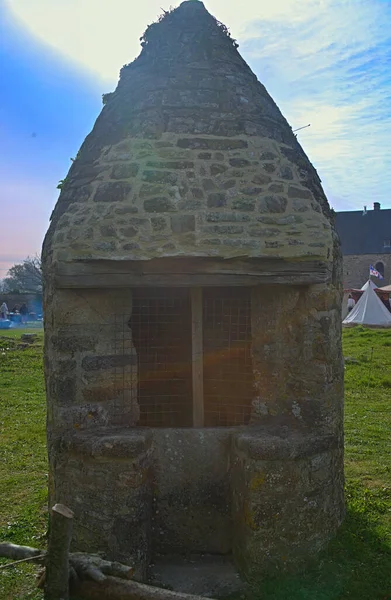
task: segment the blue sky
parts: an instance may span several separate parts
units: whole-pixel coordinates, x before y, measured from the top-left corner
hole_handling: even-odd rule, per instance
[[[205,0],[208,10],[227,25],[240,44],[239,50],[275,100],[294,129],[311,122],[311,127],[298,133],[299,140],[317,169],[331,204],[337,210],[359,209],[378,200],[384,208],[391,208],[391,0],[272,0]],[[165,8],[179,3],[145,0],[137,7],[129,0],[111,0],[107,3],[90,0],[0,0],[0,75],[2,83],[0,98],[1,153],[0,168],[0,279],[11,264],[39,251],[51,211],[58,196],[56,185],[67,173],[70,163],[101,110],[101,94],[114,89],[120,68],[139,53],[139,38],[146,26]]]

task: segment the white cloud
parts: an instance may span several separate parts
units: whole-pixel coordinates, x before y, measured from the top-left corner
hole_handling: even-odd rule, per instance
[[[391,4],[380,0],[242,0],[210,0],[205,3],[209,11],[230,27],[232,34],[241,44],[240,51],[274,98],[294,128],[311,122],[311,127],[298,133],[298,137],[319,172],[332,203],[337,209],[358,208],[373,201],[391,204],[389,200],[391,185],[391,108],[390,104],[391,80],[389,73],[391,38]],[[145,28],[171,2],[160,0],[145,0],[136,6],[129,0],[112,0],[108,3],[92,0],[5,0],[9,9],[35,36],[102,79],[102,91],[107,91],[114,85],[122,65],[131,61],[140,51],[139,38]]]

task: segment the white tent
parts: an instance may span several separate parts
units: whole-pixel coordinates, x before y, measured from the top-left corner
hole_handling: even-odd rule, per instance
[[[343,324],[350,325],[359,324],[377,326],[387,326],[391,327],[391,314],[374,291],[376,287],[372,281],[368,280],[364,286],[362,287],[363,293],[353,309],[343,321]]]

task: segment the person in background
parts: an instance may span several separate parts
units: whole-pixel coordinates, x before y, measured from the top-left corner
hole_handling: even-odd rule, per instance
[[[6,303],[4,302],[3,302],[0,307],[0,318],[3,319],[7,319],[9,311]]]
[[[353,308],[354,308],[355,304],[355,300],[353,298],[351,294],[350,293],[348,297],[347,304],[348,312],[350,313]]]
[[[28,313],[28,309],[26,304],[24,303],[23,303],[20,308],[21,322],[24,323],[27,321]]]

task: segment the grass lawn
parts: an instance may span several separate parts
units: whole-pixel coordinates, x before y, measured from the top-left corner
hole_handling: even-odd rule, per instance
[[[266,581],[254,595],[254,600],[391,600],[391,331],[359,328],[344,330],[344,354],[348,359],[345,366],[346,385],[345,406],[346,478],[347,518],[337,537],[322,556],[317,567],[299,576],[287,577]],[[42,333],[38,331],[38,341],[25,349],[19,349],[21,330],[0,331],[0,434],[0,539],[42,547],[45,542],[47,469],[45,443],[45,398],[42,363]],[[0,571],[0,600],[42,600],[42,594],[35,590],[33,575],[37,572],[34,566],[25,565]]]

